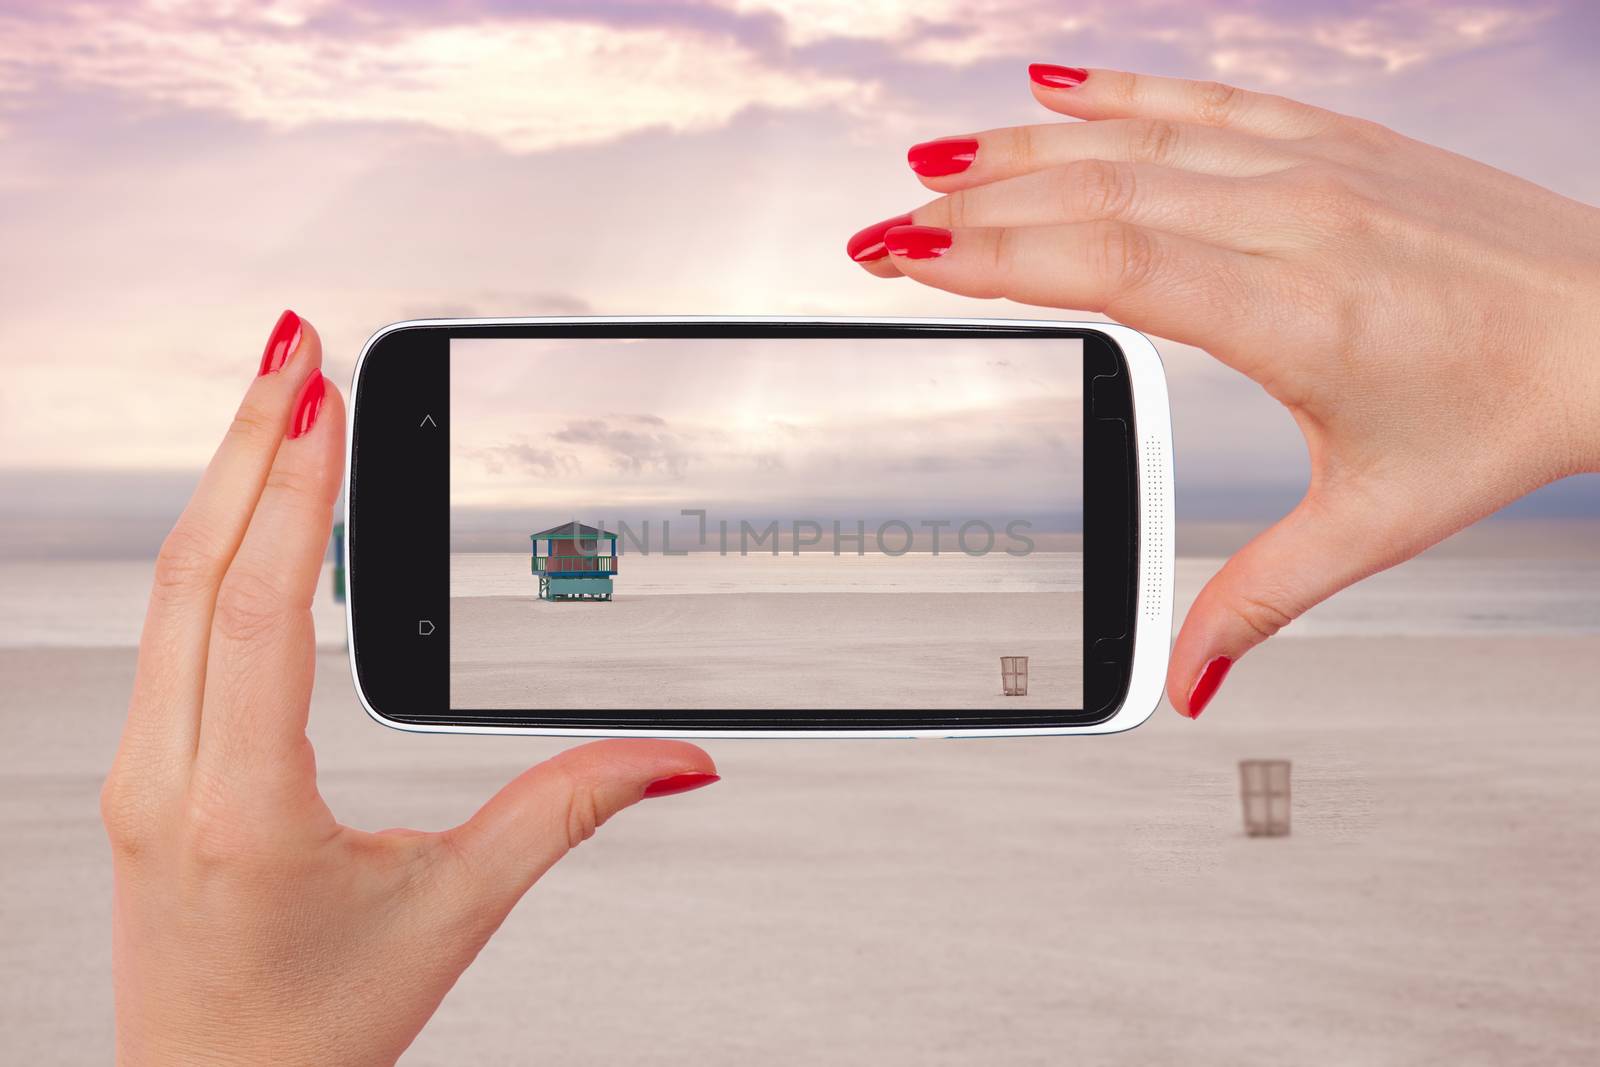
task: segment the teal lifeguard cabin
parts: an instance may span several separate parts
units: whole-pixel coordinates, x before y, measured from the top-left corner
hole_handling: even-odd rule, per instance
[[[552,601],[573,600],[611,600],[613,588],[612,579],[617,570],[617,535],[574,521],[532,535],[532,573],[539,581],[539,599]]]

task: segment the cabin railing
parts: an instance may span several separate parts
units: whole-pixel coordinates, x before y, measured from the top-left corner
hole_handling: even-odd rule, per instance
[[[533,560],[533,574],[616,574],[616,557],[554,556],[543,557],[535,556]]]

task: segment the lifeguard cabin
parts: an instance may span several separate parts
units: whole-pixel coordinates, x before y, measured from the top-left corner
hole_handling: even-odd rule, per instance
[[[532,572],[539,582],[539,598],[543,600],[611,600],[613,588],[612,577],[617,572],[617,535],[574,521],[532,535]]]

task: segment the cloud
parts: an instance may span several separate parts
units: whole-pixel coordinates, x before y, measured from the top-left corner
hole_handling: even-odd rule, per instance
[[[572,454],[539,447],[526,441],[522,441],[491,449],[482,449],[475,451],[489,472],[496,474],[504,473],[507,467],[546,478],[560,478],[581,473],[581,464]]]
[[[1413,2],[1380,3],[1364,11],[1275,18],[1255,13],[1218,14],[1208,19],[1208,64],[1220,79],[1242,78],[1258,84],[1282,87],[1348,83],[1373,73],[1396,74],[1410,67],[1512,40],[1555,14],[1551,5],[1501,6]]]
[[[657,473],[676,478],[684,478],[693,455],[679,436],[665,429],[665,420],[653,415],[619,416],[615,421],[624,424],[620,426],[601,418],[571,420],[563,429],[549,434],[552,439],[562,443],[593,448],[605,456],[619,473],[634,475]],[[634,429],[630,426],[648,426],[651,430]]]
[[[1302,0],[1270,0],[1250,5],[1159,0],[1079,0],[1068,7],[1038,0],[889,0],[865,5],[857,0],[715,0],[740,14],[764,13],[781,19],[785,39],[793,46],[811,46],[834,40],[885,41],[900,59],[959,68],[988,60],[1049,58],[1055,47],[1066,48],[1083,37],[1159,41],[1196,57],[1217,77],[1235,77],[1248,85],[1297,86],[1344,83],[1375,72],[1393,74],[1411,66],[1512,40],[1555,14],[1554,4],[1439,3],[1434,0],[1388,0],[1367,4],[1307,3]]]
[[[83,5],[27,17],[0,15],[0,92],[14,109],[18,98],[53,84],[110,89],[162,105],[221,112],[284,130],[316,123],[409,123],[488,139],[513,152],[529,152],[600,143],[650,128],[689,133],[719,128],[748,108],[865,107],[878,92],[872,79],[774,64],[730,32],[681,26],[604,24],[568,14],[522,17],[488,14],[453,23],[377,23],[356,34],[339,21],[319,22],[325,3],[277,3],[264,6],[217,1],[147,0],[143,3]]]
[[[475,295],[443,301],[415,299],[400,306],[399,319],[469,318],[492,318],[502,316],[562,316],[569,317],[590,315],[595,310],[589,301],[573,294],[556,291],[521,292],[508,290],[485,290]]]
[[[336,4],[326,0],[148,0],[114,3],[101,1],[0,14],[0,137],[32,100],[59,88],[107,90],[147,105],[219,113],[282,131],[327,123],[402,124],[484,139],[510,152],[527,153],[604,143],[650,129],[689,135],[722,128],[749,109],[842,110],[863,128],[899,115],[920,96],[913,72],[1104,50],[1105,41],[1145,42],[1188,58],[1192,71],[1253,86],[1290,90],[1344,84],[1519,39],[1555,13],[1555,6],[1389,0],[1365,5],[1265,2],[1246,6],[1147,0],[1081,0],[1068,10],[1042,0],[698,0],[615,0],[592,4],[551,0],[527,7],[481,0],[444,4]]]

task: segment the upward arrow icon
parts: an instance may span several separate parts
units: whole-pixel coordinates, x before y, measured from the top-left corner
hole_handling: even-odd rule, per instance
[[[429,414],[424,416],[423,421],[419,424],[419,428],[422,426],[433,426],[437,429],[437,425],[430,413]]]

